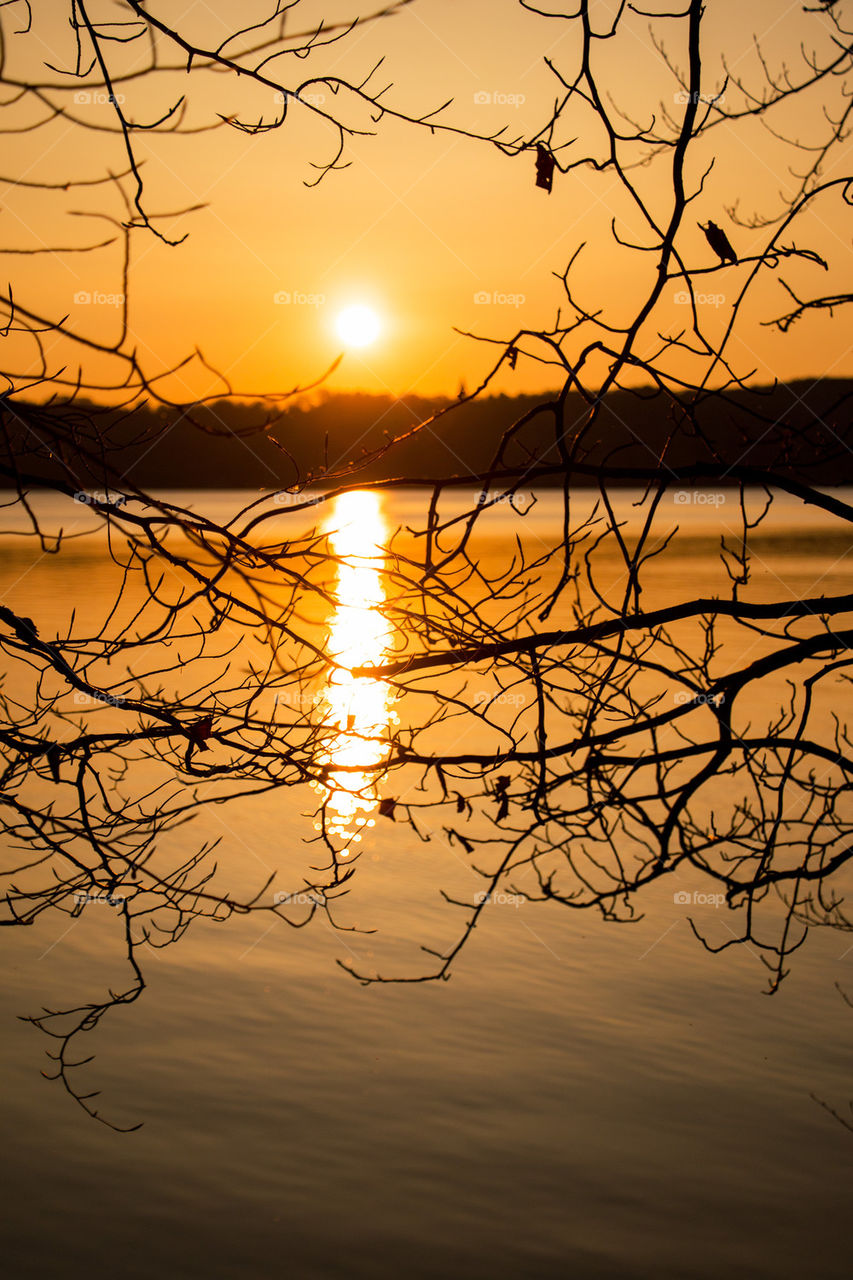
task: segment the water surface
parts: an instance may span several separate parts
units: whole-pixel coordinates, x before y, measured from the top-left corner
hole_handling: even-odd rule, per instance
[[[811,1096],[843,1109],[853,1093],[853,1016],[834,984],[853,992],[853,944],[844,934],[813,934],[777,995],[765,996],[766,973],[747,947],[712,957],[694,939],[669,881],[644,895],[642,921],[621,927],[549,904],[495,901],[446,984],[362,987],[334,964],[345,957],[370,970],[415,963],[421,942],[441,948],[455,937],[459,921],[438,890],[480,886],[448,846],[378,817],[369,799],[359,807],[337,806],[339,823],[359,822],[361,858],[344,919],[377,934],[337,934],[319,917],[302,932],[271,926],[268,918],[196,923],[181,942],[146,959],[148,988],[135,1006],[112,1013],[84,1051],[98,1054],[88,1071],[103,1110],[120,1123],[145,1122],[139,1132],[121,1136],[89,1120],[60,1089],[40,1078],[45,1040],[14,1016],[91,1000],[127,980],[110,910],[87,909],[78,922],[46,916],[30,929],[3,931],[5,979],[0,1019],[7,1129],[4,1246],[7,1274],[17,1277],[266,1277],[608,1277],[847,1277],[853,1138]],[[307,788],[205,811],[191,838],[223,837],[219,855],[237,881],[256,883],[274,869],[290,887],[297,866],[310,862],[316,794]],[[36,557],[21,539],[3,539],[5,600],[33,616],[46,636],[67,627],[71,607],[94,613],[108,605],[115,573],[85,540],[59,557]],[[756,592],[817,594],[849,589],[849,547],[826,518],[785,497],[763,540]],[[731,507],[695,503],[665,513],[683,529],[677,553],[655,568],[660,599],[685,589],[722,593],[725,575],[707,553],[735,523]],[[369,563],[371,529],[361,523],[332,628],[341,650],[386,643],[381,618],[367,637],[354,610],[376,604]],[[339,686],[329,696],[340,722],[380,723],[390,708],[365,687]],[[424,499],[407,493],[382,496],[373,513],[392,527],[415,519]],[[500,556],[518,520],[505,503],[490,514],[483,555]],[[556,527],[555,495],[531,511],[528,538],[547,537]],[[725,937],[724,912],[702,903],[692,910],[713,937]],[[193,502],[236,511],[238,495],[195,495]],[[94,523],[86,509],[69,513],[85,527]]]

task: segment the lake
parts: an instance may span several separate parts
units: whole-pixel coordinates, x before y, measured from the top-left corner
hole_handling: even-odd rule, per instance
[[[491,903],[446,983],[361,986],[334,962],[382,972],[419,963],[420,946],[447,947],[458,924],[439,891],[480,885],[456,849],[378,816],[371,796],[354,805],[343,790],[333,808],[340,831],[359,834],[360,858],[344,919],[372,933],[336,933],[319,914],[303,931],[278,926],[267,916],[196,922],[178,943],[146,956],[147,989],[134,1005],[111,1012],[83,1049],[97,1057],[84,1069],[105,1115],[139,1131],[119,1134],[87,1118],[60,1087],[41,1078],[47,1040],[16,1016],[84,1003],[127,981],[115,916],[92,903],[77,920],[46,912],[32,928],[3,930],[5,980],[0,1015],[6,1154],[3,1249],[7,1275],[228,1280],[284,1273],[305,1280],[396,1277],[661,1278],[848,1277],[853,1136],[820,1105],[821,1100],[847,1116],[853,1092],[853,1014],[836,985],[853,997],[853,937],[814,930],[777,994],[766,996],[767,973],[748,945],[712,956],[696,942],[670,880],[643,893],[643,919],[625,926],[507,892]],[[192,827],[192,842],[219,839],[218,860],[235,882],[295,885],[313,857],[315,795],[308,786],[206,809]],[[60,556],[40,555],[20,535],[20,513],[4,512],[2,600],[35,619],[47,638],[66,628],[73,608],[82,620],[105,615],[116,578],[99,536],[71,542]],[[424,495],[408,490],[340,504],[336,616],[325,619],[341,661],[369,661],[389,644],[379,587],[368,562],[376,532],[414,522],[424,513]],[[851,538],[825,515],[783,495],[756,547],[754,599],[790,591],[815,595],[850,591]],[[670,505],[661,519],[681,532],[653,570],[655,600],[724,592],[727,580],[717,556],[720,533],[737,528],[734,499]],[[559,529],[558,495],[545,494],[523,520],[507,502],[486,513],[480,555],[498,559],[517,530],[532,545]],[[376,683],[344,683],[324,694],[332,707],[370,728],[384,721],[391,707]],[[43,504],[46,522],[78,533],[98,523],[84,504]],[[182,501],[220,515],[238,510],[245,494],[182,495]],[[729,927],[717,903],[698,900],[690,912],[717,938]],[[330,745],[330,760],[347,763],[343,738]],[[627,520],[635,494],[617,500]]]

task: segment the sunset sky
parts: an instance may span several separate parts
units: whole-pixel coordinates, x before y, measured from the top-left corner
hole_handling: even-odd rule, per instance
[[[152,373],[178,361],[196,346],[244,392],[278,391],[316,378],[342,349],[334,319],[354,302],[374,308],[382,327],[374,344],[348,353],[327,385],[333,390],[437,394],[473,386],[498,353],[454,332],[454,326],[496,338],[553,325],[561,296],[559,274],[582,241],[587,243],[571,278],[580,298],[615,324],[625,323],[653,280],[656,257],[618,248],[609,236],[612,215],[625,239],[645,238],[639,219],[609,177],[587,169],[556,177],[552,195],[535,187],[533,151],[510,158],[485,143],[383,119],[375,136],[348,140],[349,167],[309,189],[304,185],[334,153],[335,133],[307,107],[293,106],[282,129],[252,137],[227,127],[186,137],[137,134],[151,213],[204,204],[197,212],[157,223],[172,236],[190,234],[181,246],[168,248],[142,229],[134,234],[130,317],[132,338]],[[423,113],[453,98],[441,121],[485,134],[505,125],[507,139],[534,137],[548,119],[559,86],[543,62],[545,55],[570,76],[578,60],[576,25],[527,13],[513,0],[416,0],[397,15],[369,25],[306,60],[281,59],[272,65],[288,87],[324,73],[361,80],[384,55],[375,85],[393,84],[384,101],[408,113]],[[853,361],[842,325],[823,317],[802,319],[786,336],[756,324],[787,309],[779,276],[808,296],[826,291],[824,272],[800,262],[770,271],[747,312],[749,345],[737,348],[740,372],[768,378],[853,374]],[[752,121],[719,153],[704,193],[689,210],[677,243],[691,265],[711,266],[715,259],[696,223],[711,218],[725,226],[739,253],[755,251],[764,233],[731,225],[725,207],[740,197],[743,213],[777,210],[790,154]],[[119,244],[89,255],[5,257],[16,297],[54,319],[67,312],[85,335],[104,340],[118,330]],[[751,35],[762,37],[771,62],[799,69],[798,37],[808,31],[813,45],[821,19],[803,18],[801,4],[709,2],[704,56],[707,93],[721,86],[720,47],[726,43],[729,68],[761,85]],[[56,194],[6,187],[4,248],[91,243],[113,233],[101,219],[72,216],[78,209],[123,215],[116,194],[103,186]],[[121,138],[103,131],[87,132],[60,118],[42,130],[5,138],[3,176],[56,182],[122,168]],[[187,124],[215,124],[217,112],[254,123],[275,118],[274,93],[223,75],[174,73],[154,85],[130,80],[122,89],[128,114],[150,121],[186,92]],[[677,84],[652,45],[648,18],[630,14],[618,39],[598,48],[603,81],[630,117],[647,124],[661,101],[678,116]],[[151,4],[148,8],[212,46],[232,29],[269,16],[270,3]],[[43,5],[30,35],[9,40],[9,68],[22,75],[40,60],[74,67],[74,35]],[[850,259],[850,211],[836,194],[803,221],[793,238],[839,266]],[[749,269],[741,265],[702,279],[711,329],[725,325],[728,300]],[[504,368],[492,389],[526,392],[560,385],[557,370],[522,358],[514,373]],[[368,13],[367,4],[300,4],[293,29]],[[634,176],[660,218],[669,207],[665,159]],[[76,80],[64,95],[47,93],[82,120],[104,126],[113,122],[108,102],[72,102]],[[817,94],[778,122],[808,140],[816,140]],[[365,109],[319,84],[309,88],[359,128],[373,128]],[[577,112],[559,125],[557,142],[578,138],[561,161],[594,136],[590,119]],[[656,27],[675,63],[684,68],[685,22],[659,21]],[[721,129],[698,145],[689,173],[695,182],[723,137]],[[198,367],[169,388],[184,396],[216,388]],[[680,326],[689,310],[676,302],[656,316],[656,328]],[[100,20],[115,20],[127,7],[107,3],[89,9]],[[26,101],[18,109],[21,129],[45,113]],[[131,66],[142,52],[115,50],[115,65]],[[601,27],[616,6],[601,2],[592,9]]]

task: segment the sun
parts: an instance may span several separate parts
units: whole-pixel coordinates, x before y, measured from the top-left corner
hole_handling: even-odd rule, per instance
[[[381,331],[381,322],[376,312],[368,306],[358,304],[347,307],[338,314],[335,323],[337,334],[346,346],[359,348],[367,346],[375,341]]]

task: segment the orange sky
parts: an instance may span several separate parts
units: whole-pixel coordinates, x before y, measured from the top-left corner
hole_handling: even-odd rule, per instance
[[[151,212],[202,202],[206,209],[162,224],[172,234],[190,233],[186,243],[170,249],[143,231],[135,232],[130,319],[133,341],[154,372],[183,357],[196,345],[245,392],[280,390],[316,377],[341,349],[332,321],[351,300],[372,304],[383,318],[383,337],[365,353],[348,352],[329,389],[449,394],[478,380],[495,353],[453,332],[454,326],[497,338],[552,325],[562,290],[555,278],[582,240],[588,243],[572,278],[583,301],[623,324],[654,278],[655,255],[630,254],[610,241],[611,215],[628,240],[643,233],[640,222],[609,177],[584,170],[556,180],[551,196],[535,187],[532,153],[506,157],[484,144],[384,121],[377,136],[352,140],[346,152],[351,166],[308,190],[312,162],[329,158],[335,139],[327,125],[299,106],[282,129],[253,138],[228,128],[189,137],[139,135]],[[394,82],[387,103],[418,113],[455,98],[442,120],[486,133],[506,123],[508,136],[531,136],[548,120],[556,84],[541,62],[545,54],[570,73],[578,48],[573,26],[524,12],[514,0],[416,0],[403,13],[363,29],[312,59],[277,63],[285,85],[325,72],[359,79],[384,55],[376,84]],[[757,378],[853,374],[844,320],[803,319],[785,336],[757,324],[786,308],[779,275],[810,296],[850,285],[839,277],[850,257],[849,212],[837,196],[805,221],[794,238],[827,256],[835,276],[803,263],[770,272],[747,313],[738,369]],[[786,182],[784,150],[752,123],[716,157],[715,169],[681,231],[678,245],[692,265],[710,266],[714,260],[695,221],[711,217],[724,224],[740,253],[755,250],[762,233],[730,226],[724,208],[739,196],[745,211],[771,208]],[[101,339],[116,331],[119,251],[117,245],[92,255],[5,259],[17,297],[57,318],[68,312],[83,332]],[[750,38],[765,31],[767,51],[796,68],[802,6],[709,0],[705,52],[708,92],[719,86],[719,43],[725,40],[730,64],[747,76],[757,71]],[[3,203],[4,249],[40,243],[84,244],[111,232],[104,222],[72,216],[73,209],[121,211],[116,196],[104,188],[49,195],[10,188]],[[6,139],[3,173],[55,181],[121,167],[121,140],[105,132],[84,134],[62,119],[45,129]],[[155,86],[126,85],[126,109],[148,120],[183,91],[188,95],[187,120],[201,125],[237,111],[244,120],[272,119],[277,107],[270,92],[220,76],[175,76]],[[643,121],[679,90],[650,43],[647,19],[634,16],[599,56],[614,98]],[[149,9],[208,41],[271,11],[268,3],[154,4]],[[59,5],[38,16],[32,36],[11,39],[8,65],[22,74],[38,57],[69,66],[75,51]],[[727,303],[748,268],[729,268],[702,281],[711,329],[725,324]],[[503,371],[493,389],[527,391],[559,385],[555,370],[523,359],[514,373]],[[370,11],[367,4],[301,4],[299,26]],[[635,172],[658,216],[665,217],[669,199],[660,167]],[[658,24],[675,60],[683,66],[683,22]],[[214,389],[198,369],[169,388],[183,395]],[[79,118],[107,124],[109,104],[81,103],[74,108]],[[590,121],[579,113],[565,122],[560,138],[589,137]],[[690,173],[696,179],[721,135],[699,145]],[[684,320],[675,301],[656,317],[656,330]],[[786,121],[809,138],[807,111],[811,99]],[[347,104],[345,118],[369,126],[365,111]],[[96,12],[113,20],[124,5],[102,5]],[[25,103],[15,118],[19,126],[36,117]],[[600,21],[614,7],[603,2],[593,8]]]

